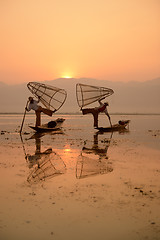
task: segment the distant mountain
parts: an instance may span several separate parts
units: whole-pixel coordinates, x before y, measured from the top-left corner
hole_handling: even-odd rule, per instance
[[[126,82],[128,83],[120,82],[113,82],[109,81],[84,78],[76,79],[67,79],[61,78],[49,81],[42,81],[44,83],[65,89],[67,92],[67,99],[65,103],[62,107],[58,112],[60,113],[64,112],[65,113],[72,112],[70,113],[80,112],[79,109],[76,98],[76,84],[81,83],[99,86],[112,88],[114,90],[114,94],[106,99],[109,103],[109,112],[112,113],[160,113],[160,78],[144,82]],[[7,85],[0,81],[0,112],[23,112],[27,99],[31,94],[27,88],[27,84]],[[97,105],[95,102],[93,106]]]

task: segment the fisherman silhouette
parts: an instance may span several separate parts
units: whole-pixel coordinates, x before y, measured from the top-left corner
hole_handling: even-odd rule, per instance
[[[40,126],[41,126],[41,114],[42,112],[47,115],[49,116],[53,116],[52,115],[54,111],[50,110],[51,109],[44,108],[39,105],[38,106],[39,100],[38,98],[38,101],[33,99],[33,97],[29,97],[28,100],[29,98],[29,104],[26,108],[26,109],[29,113],[30,110],[34,110],[36,115],[36,122],[35,127]]]
[[[111,128],[112,126],[111,119],[107,109],[107,106],[109,106],[108,102],[101,103],[103,102],[101,102],[104,98],[105,100],[105,96],[103,99],[102,97],[99,101],[98,99],[99,105],[98,107],[90,108],[82,109],[81,107],[82,114],[85,115],[91,113],[93,115],[94,121],[94,128],[98,128],[98,118],[99,114],[104,112],[108,118],[110,123]]]

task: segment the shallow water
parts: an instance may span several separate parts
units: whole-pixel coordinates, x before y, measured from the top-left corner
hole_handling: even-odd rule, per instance
[[[134,139],[155,148],[160,149],[160,141],[153,141],[159,136],[160,128],[160,115],[111,115],[112,123],[113,124],[117,123],[120,120],[131,120],[129,127],[129,131],[123,132],[122,133],[118,132],[114,132],[114,138],[123,138],[126,136],[130,139]],[[63,125],[63,131],[67,134],[73,137],[77,137],[77,136],[85,141],[90,139],[92,140],[95,133],[96,135],[96,130],[93,129],[93,119],[91,115],[86,116],[78,115],[72,115],[55,115],[55,118],[62,118],[66,119]],[[19,114],[0,114],[0,131],[6,131],[12,134],[18,133],[20,129],[23,117],[23,115]],[[33,134],[34,132],[28,127],[29,125],[34,126],[35,122],[35,115],[27,114],[25,120],[23,127],[23,132]],[[99,120],[99,126],[108,127],[109,123],[105,115],[100,115]],[[44,115],[42,117],[42,124],[52,120]],[[102,135],[108,137],[111,133],[105,133]]]
[[[63,125],[62,131],[36,135],[28,126],[34,124],[35,116],[27,114],[21,138],[19,132],[23,115],[0,115],[0,186],[1,190],[0,199],[0,232],[3,239],[76,239],[105,239],[127,239],[159,239],[160,235],[159,207],[160,191],[160,116],[150,115],[111,116],[113,124],[121,120],[131,119],[128,131],[101,134],[93,129],[93,120],[91,115],[86,116],[78,115],[56,115],[56,118],[61,117],[66,119]],[[99,126],[109,126],[106,116],[101,115],[99,119]],[[50,121],[50,118],[43,116],[43,123]]]

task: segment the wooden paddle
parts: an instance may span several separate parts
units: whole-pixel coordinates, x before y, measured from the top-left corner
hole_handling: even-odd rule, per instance
[[[24,122],[27,109],[26,111],[26,109],[28,105],[29,99],[26,104],[24,113],[22,122],[20,130],[20,134],[21,134]]]

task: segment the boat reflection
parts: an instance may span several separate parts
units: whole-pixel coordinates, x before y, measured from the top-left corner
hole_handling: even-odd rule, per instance
[[[86,140],[84,143],[84,147],[83,147],[80,155],[78,158],[76,166],[76,178],[80,179],[95,175],[104,174],[108,173],[113,171],[112,163],[109,159],[107,155],[108,148],[109,148],[113,133],[111,133],[110,137],[106,139],[106,138],[100,141],[98,139],[99,134],[97,133],[93,136],[94,138],[91,144],[92,144],[92,146],[88,146],[90,145],[90,141],[88,144]]]
[[[49,148],[44,151],[41,151],[41,135],[34,135],[35,141],[36,149],[34,154],[26,154],[25,152],[25,158],[28,164],[28,166],[31,171],[27,179],[28,182],[31,183],[36,183],[42,180],[46,180],[46,178],[51,178],[65,173],[66,169],[66,166],[61,158],[56,152],[51,149],[53,148]]]

